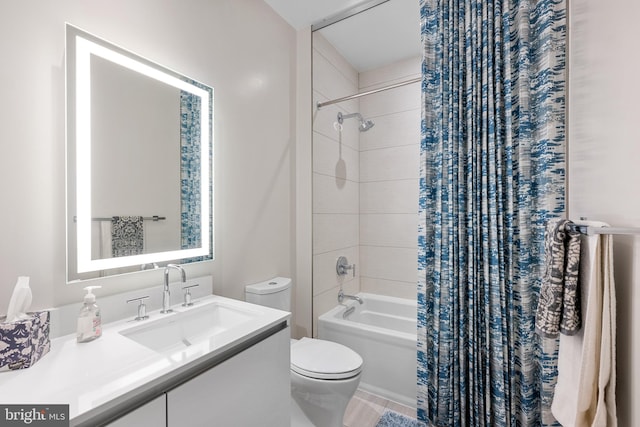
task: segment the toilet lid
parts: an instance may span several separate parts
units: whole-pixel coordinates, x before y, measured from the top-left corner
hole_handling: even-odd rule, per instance
[[[322,379],[342,379],[354,377],[361,371],[363,363],[362,357],[354,351],[343,345],[334,342],[316,339],[303,338],[291,346],[291,369],[298,374],[313,378]]]

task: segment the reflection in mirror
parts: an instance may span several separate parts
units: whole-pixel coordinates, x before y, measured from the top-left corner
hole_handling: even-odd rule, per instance
[[[71,26],[67,25],[67,276],[68,282],[157,267],[158,263],[173,262],[183,263],[213,259],[212,158],[212,135],[213,89],[208,87]]]

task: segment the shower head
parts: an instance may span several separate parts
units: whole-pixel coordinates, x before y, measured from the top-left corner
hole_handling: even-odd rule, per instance
[[[359,129],[362,132],[364,132],[368,130],[374,126],[376,124],[371,120],[364,120],[360,122]]]
[[[371,120],[365,120],[360,113],[354,113],[343,115],[340,111],[337,116],[338,123],[342,124],[345,119],[356,117],[359,119],[360,123],[358,128],[360,132],[365,132],[372,128],[376,124]]]

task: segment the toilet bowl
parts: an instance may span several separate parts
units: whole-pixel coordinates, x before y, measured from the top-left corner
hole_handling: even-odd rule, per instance
[[[292,405],[296,406],[293,416],[302,413],[313,426],[322,427],[342,427],[345,410],[356,390],[360,381],[363,360],[356,352],[341,344],[323,340],[304,338],[291,344],[291,387]],[[293,419],[292,426],[296,427],[306,424],[298,419],[298,423]]]
[[[356,352],[344,345],[329,341],[307,338],[291,341],[291,369],[292,427],[312,426],[319,427],[342,427],[345,410],[360,382],[363,360]],[[246,286],[244,299],[248,302],[283,310],[290,311],[291,279],[279,277],[268,281]]]

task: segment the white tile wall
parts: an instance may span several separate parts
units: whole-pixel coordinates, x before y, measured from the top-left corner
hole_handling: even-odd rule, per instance
[[[416,298],[417,267],[417,213],[419,166],[420,110],[420,84],[411,84],[402,87],[382,92],[362,98],[360,104],[362,115],[375,121],[376,125],[370,130],[360,135],[360,239],[361,287],[362,291],[407,298]],[[367,90],[406,80],[420,75],[420,58],[414,58],[360,74],[360,90]]]
[[[338,64],[333,63],[327,58],[314,49],[313,58],[312,56],[314,72],[313,80],[314,90],[324,96],[330,99],[346,96],[357,92],[357,78],[354,80],[347,76],[349,70],[340,69]]]
[[[359,86],[361,91],[368,90],[404,81],[421,76],[421,57],[414,57],[403,60],[372,70],[359,74]]]
[[[361,261],[360,273],[361,277],[384,279],[392,281],[406,282],[416,284],[417,280],[417,248],[412,248],[369,246],[360,245],[360,263]]]
[[[359,189],[357,181],[353,181],[347,180],[333,176],[313,173],[313,192],[314,190],[313,204],[314,214],[322,213],[326,214],[331,213],[345,213],[358,214],[358,197]]]
[[[400,180],[369,182],[360,183],[360,214],[379,213],[409,213],[413,214],[417,213],[417,202],[419,194],[417,181],[414,179],[408,179],[404,180]]]
[[[383,181],[413,178],[417,180],[419,177],[419,144],[386,148],[375,150],[361,151],[360,156],[360,182]]]
[[[421,115],[421,110],[418,108],[374,117],[375,126],[368,131],[360,134],[360,149],[364,151],[410,144],[414,146],[420,137],[420,127],[415,125],[420,123]]]
[[[338,277],[335,271],[336,259],[342,255],[347,256],[350,263],[359,264],[359,162],[359,133],[356,120],[346,120],[341,127],[336,128],[338,111],[346,114],[359,111],[359,100],[354,100],[314,110],[313,125],[313,309],[313,324],[314,336],[317,331],[317,317],[337,304],[337,296],[340,285],[344,281],[345,291],[357,293],[359,289],[359,277]],[[314,33],[313,38],[313,76],[314,102],[324,101],[350,95],[358,92],[358,73],[320,34]]]
[[[345,143],[333,140],[319,133],[316,133],[313,146],[313,169],[316,173],[345,179],[357,182],[359,179],[359,154],[358,150],[353,148]]]
[[[360,281],[361,291],[364,292],[382,295],[387,295],[395,297],[410,299],[415,299],[417,294],[416,286],[416,282],[405,282],[382,279],[377,278],[361,277]]]
[[[373,246],[389,246],[407,248],[415,247],[417,243],[417,216],[415,213],[409,214],[364,214],[360,213],[360,245]]]
[[[313,240],[314,254],[318,254],[335,250],[347,248],[358,245],[358,238],[359,228],[358,226],[359,218],[358,214],[314,214],[314,221]],[[352,263],[357,261],[353,259]]]
[[[359,246],[355,245],[354,246],[318,254],[314,255],[314,263],[313,280],[314,286],[313,290],[314,296],[336,288],[342,283],[346,283],[356,280],[350,274],[338,277],[336,273],[336,261],[339,256],[346,256],[350,263],[353,260],[357,260],[359,256]]]
[[[359,77],[357,72],[346,60],[331,43],[328,42],[323,36],[318,33],[314,33],[313,45],[314,55],[319,55],[325,58],[329,64],[333,64],[334,68],[352,82],[357,87]],[[314,65],[313,73],[321,78],[319,79],[329,83],[332,81],[326,79],[327,76],[316,70]]]
[[[360,106],[361,112],[365,117],[374,117],[402,111],[413,110],[420,107],[421,95],[419,83],[415,83],[370,95],[366,97],[361,98]]]

